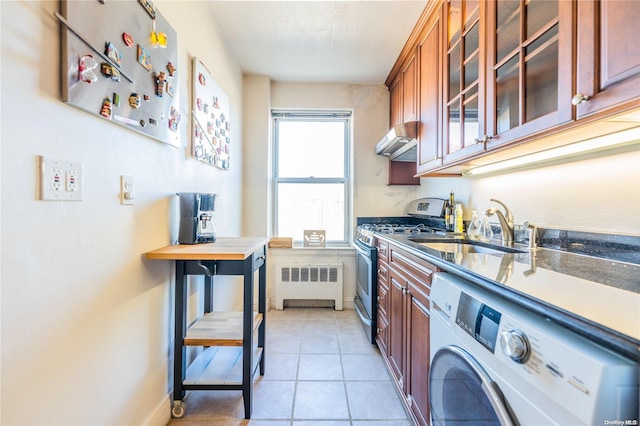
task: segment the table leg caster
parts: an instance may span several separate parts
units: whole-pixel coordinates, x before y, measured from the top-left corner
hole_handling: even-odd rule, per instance
[[[174,401],[173,404],[172,411],[171,409],[171,414],[173,418],[181,418],[184,416],[186,408],[186,404],[182,401]]]

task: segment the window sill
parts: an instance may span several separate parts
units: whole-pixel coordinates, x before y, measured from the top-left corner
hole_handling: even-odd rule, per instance
[[[349,250],[353,249],[352,245],[348,244],[334,245],[328,245],[324,247],[305,247],[301,244],[294,244],[293,247],[270,247],[269,250],[279,250],[277,251],[286,250],[292,250],[311,251],[315,250],[322,251],[332,251]]]

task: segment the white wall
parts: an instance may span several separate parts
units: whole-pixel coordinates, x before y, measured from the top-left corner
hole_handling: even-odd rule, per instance
[[[2,337],[2,410],[1,425],[131,425],[164,420],[149,417],[165,406],[170,386],[172,266],[166,261],[146,261],[140,256],[146,251],[169,244],[177,238],[175,191],[206,191],[220,194],[215,220],[220,235],[240,236],[242,199],[242,73],[225,48],[217,29],[211,27],[210,13],[205,2],[153,1],[178,33],[179,52],[178,69],[182,145],[179,149],[150,139],[61,103],[59,92],[58,23],[52,15],[58,1],[0,1],[2,78],[1,85],[2,235]],[[191,55],[201,58],[230,99],[233,141],[231,171],[223,171],[194,161],[189,154]],[[85,179],[83,202],[46,202],[37,200],[37,155],[83,162]],[[133,175],[137,196],[134,207],[119,205],[119,175]],[[217,290],[234,306],[238,296],[229,292],[232,281],[216,280]],[[193,280],[192,305],[197,301],[199,280]]]
[[[464,220],[471,220],[471,210],[477,210],[481,218],[484,211],[495,204],[489,201],[494,198],[505,203],[513,212],[516,224],[523,224],[526,220],[540,227],[633,235],[640,235],[640,151],[623,150],[598,157],[533,168],[528,170],[513,171],[486,177],[436,178],[422,178],[419,196],[447,197],[452,188],[457,200],[464,205]],[[494,217],[489,221],[498,223]]]

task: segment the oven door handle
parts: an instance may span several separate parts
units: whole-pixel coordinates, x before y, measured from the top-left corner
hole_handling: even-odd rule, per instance
[[[365,315],[361,310],[360,305],[362,305],[362,301],[360,297],[356,294],[354,298],[354,304],[355,310],[362,322],[364,322],[367,326],[371,326],[372,324],[372,320]]]
[[[354,243],[353,246],[354,248],[359,254],[368,259],[370,257],[368,253],[356,243]]]

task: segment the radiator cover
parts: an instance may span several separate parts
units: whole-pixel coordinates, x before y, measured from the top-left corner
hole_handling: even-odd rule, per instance
[[[335,300],[335,310],[343,310],[343,263],[323,264],[313,264],[291,263],[276,265],[276,309],[281,310],[284,308],[284,300]]]

